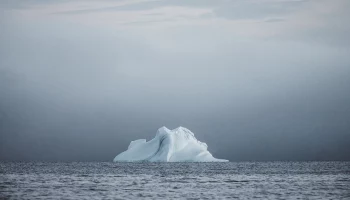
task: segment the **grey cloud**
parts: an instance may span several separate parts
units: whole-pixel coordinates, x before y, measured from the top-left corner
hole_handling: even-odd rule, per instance
[[[123,11],[137,11],[153,9],[166,6],[181,6],[188,7],[207,8],[211,8],[215,14],[216,17],[220,17],[230,19],[260,19],[270,17],[274,17],[277,15],[283,15],[294,11],[304,4],[307,0],[299,1],[273,1],[269,2],[249,1],[227,1],[221,0],[215,1],[211,0],[203,1],[193,0],[189,1],[181,0],[163,0],[159,1],[147,1],[135,3],[128,4],[119,6],[114,6],[95,9],[85,9],[69,11],[57,13],[58,14],[85,14],[93,12],[104,12],[108,11],[112,12]]]
[[[338,0],[340,1],[310,1],[308,5],[309,10],[299,10],[304,17],[305,22],[301,21],[296,23],[294,18],[294,24],[290,25],[286,24],[286,28],[287,26],[293,27],[288,32],[284,31],[274,36],[275,39],[280,39],[293,41],[297,41],[309,44],[321,44],[326,46],[330,46],[334,48],[349,48],[350,44],[348,39],[350,34],[350,24],[345,19],[350,17],[349,11],[350,5],[348,1]],[[297,13],[291,17],[298,17]],[[309,26],[305,26],[306,23]]]
[[[262,2],[256,1],[231,1],[233,2],[223,4],[220,6],[214,9],[214,11],[217,17],[221,17],[229,19],[259,19],[266,18],[270,17],[283,16],[300,8],[306,1],[276,1],[266,2],[260,1]]]
[[[68,0],[62,0],[58,1],[54,0],[3,0],[1,1],[0,2],[0,8],[5,9],[27,9],[32,7],[32,6],[56,4],[60,4],[68,2],[72,2]]]
[[[101,8],[91,9],[80,9],[68,11],[58,12],[53,14],[73,14],[71,15],[78,14],[85,14],[97,12],[107,12],[126,11],[138,11],[152,9],[157,7],[161,7],[162,4],[156,3],[153,2],[155,1],[152,1],[148,2],[134,3],[130,4],[117,6],[110,6]]]
[[[278,18],[269,18],[264,20],[261,22],[272,23],[277,23],[287,21],[286,19]]]
[[[311,44],[322,44],[327,46],[331,46],[335,48],[346,48],[346,49],[350,48],[350,42],[349,38],[350,30],[349,28],[344,29],[342,28],[336,28],[331,25],[333,24],[328,24],[323,27],[317,28],[312,28],[312,29],[299,32],[287,37],[290,40],[300,41]]]
[[[94,9],[83,9],[64,12],[56,13],[59,14],[81,14],[94,12],[115,11],[139,11],[153,9],[162,7],[167,6],[175,6],[196,7],[210,7],[214,6],[219,5],[222,0],[216,1],[208,0],[200,1],[192,0],[188,1],[184,0],[163,0],[155,1],[151,0],[149,1],[145,1],[132,3],[124,5],[116,6],[111,6],[102,8]]]

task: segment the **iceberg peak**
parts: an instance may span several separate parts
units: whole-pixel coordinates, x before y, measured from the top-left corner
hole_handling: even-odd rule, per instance
[[[155,138],[147,142],[145,139],[141,139],[137,140],[131,142],[127,150],[121,153],[114,158],[113,162],[123,162],[142,161],[175,162],[224,162],[228,160],[218,159],[214,158],[211,153],[207,149],[207,144],[201,142],[196,139],[193,132],[188,129],[184,127],[179,126],[178,128],[171,130],[164,126],[157,130]]]
[[[171,130],[164,126],[160,128],[159,128],[156,133],[156,137],[159,137],[170,132],[171,132]]]
[[[170,131],[171,130],[166,127],[167,126],[162,126],[162,127],[158,129],[158,131],[162,130],[166,131]]]

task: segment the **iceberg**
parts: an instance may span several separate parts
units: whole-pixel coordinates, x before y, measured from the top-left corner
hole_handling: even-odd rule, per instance
[[[214,158],[211,153],[207,149],[208,147],[206,143],[201,142],[197,140],[192,132],[186,128],[181,127],[171,130],[163,126],[164,127],[159,128],[156,134],[155,138],[147,142],[146,139],[141,139],[133,141],[132,140],[127,150],[121,153],[114,158],[113,162],[135,162],[139,161],[162,162],[227,162],[228,160]]]

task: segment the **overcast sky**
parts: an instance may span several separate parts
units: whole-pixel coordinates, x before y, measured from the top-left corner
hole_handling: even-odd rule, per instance
[[[153,138],[158,128],[164,125],[171,129],[181,125],[193,131],[199,140],[208,144],[209,150],[215,157],[237,161],[300,160],[350,160],[350,0],[118,0],[85,1],[47,0],[0,0],[0,160],[91,161],[111,161],[117,154],[126,149],[131,140]]]

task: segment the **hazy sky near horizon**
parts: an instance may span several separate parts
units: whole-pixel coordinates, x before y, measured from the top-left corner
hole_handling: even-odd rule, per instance
[[[164,125],[171,129],[181,125],[193,131],[198,139],[207,143],[214,156],[235,161],[264,160],[350,160],[350,1],[346,0],[116,0],[87,1],[75,0],[0,0],[0,160],[95,161],[111,161],[115,155],[126,149],[132,139],[152,139],[158,128]]]

